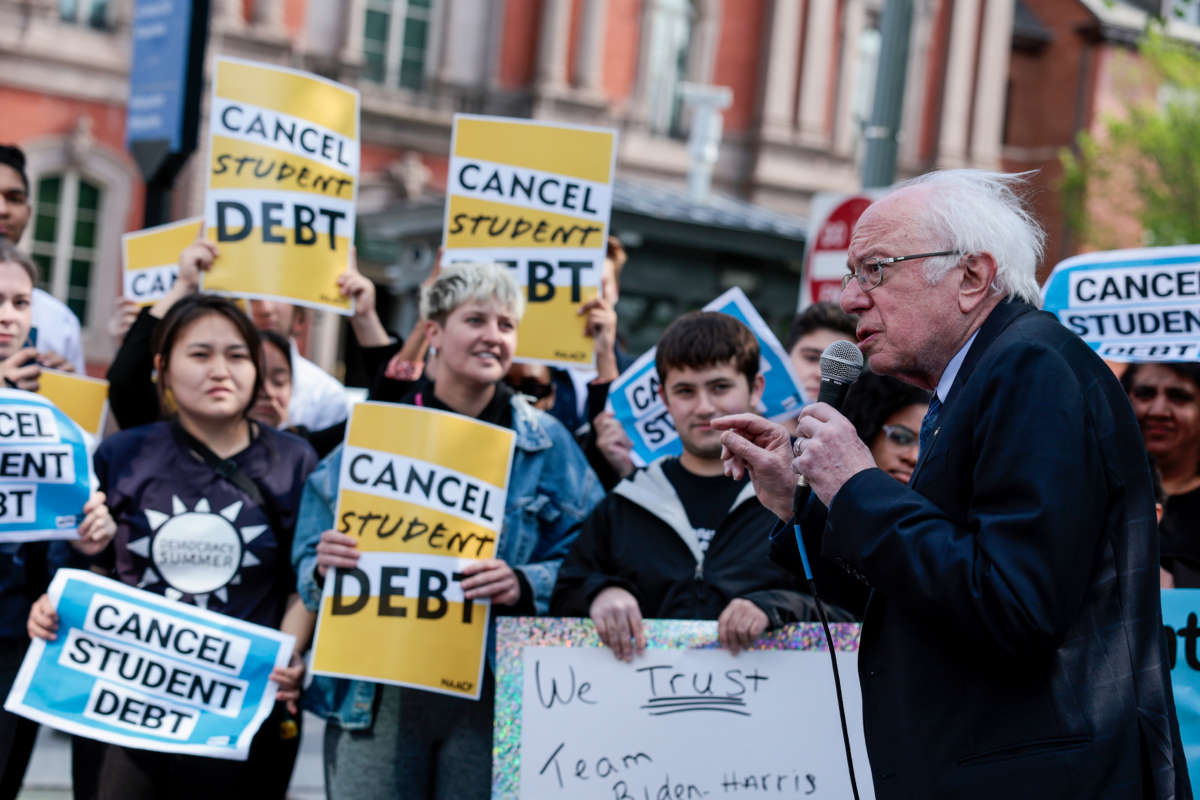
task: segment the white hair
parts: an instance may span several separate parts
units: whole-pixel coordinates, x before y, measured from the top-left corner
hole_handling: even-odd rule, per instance
[[[1023,195],[1028,189],[1027,179],[1033,172],[1011,174],[968,169],[956,169],[931,172],[898,184],[894,191],[920,186],[928,194],[920,205],[916,220],[934,239],[944,241],[942,249],[954,250],[964,254],[987,252],[995,259],[997,270],[992,286],[992,293],[1040,305],[1040,291],[1035,272],[1044,255],[1045,232],[1026,207]],[[923,275],[931,285],[940,281],[950,269],[960,262],[959,256],[926,259]]]
[[[525,298],[510,269],[500,264],[460,262],[444,265],[435,281],[421,291],[420,312],[423,319],[444,322],[446,317],[465,302],[496,303],[520,320],[525,308]]]

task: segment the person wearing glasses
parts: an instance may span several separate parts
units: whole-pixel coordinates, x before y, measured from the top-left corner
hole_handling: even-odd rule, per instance
[[[1171,575],[1170,587],[1200,588],[1200,363],[1182,363],[1135,363],[1128,366],[1120,379],[1128,394],[1143,435],[1146,449],[1160,471],[1165,498],[1161,527],[1160,549],[1163,568]]]
[[[907,486],[881,469],[849,419],[827,404],[815,403],[801,411],[795,447],[782,427],[748,414],[717,419],[730,476],[750,474],[762,504],[820,539],[820,551],[872,586],[858,658],[866,740],[876,797],[994,800],[1016,796],[1110,798],[1192,798],[1163,646],[1154,493],[1137,421],[1121,386],[1103,360],[1052,315],[1040,311],[1036,270],[1043,253],[1044,232],[1025,207],[1026,176],[952,169],[905,181],[865,210],[851,237],[842,310],[858,315],[857,343],[875,371],[934,392],[919,434],[920,456]],[[792,520],[796,473],[805,476],[813,494]]]

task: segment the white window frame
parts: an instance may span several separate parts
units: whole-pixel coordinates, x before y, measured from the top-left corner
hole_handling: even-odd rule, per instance
[[[648,61],[649,79],[647,85],[647,126],[651,132],[663,136],[671,136],[679,92],[679,85],[689,79],[689,68],[700,9],[690,0],[657,0],[651,17],[648,41]],[[687,27],[685,51],[689,51],[681,70],[670,58],[676,55],[674,48],[676,27],[682,25]],[[683,122],[679,119],[679,127],[683,128]],[[668,47],[670,52],[662,53]]]
[[[61,20],[68,23],[81,25],[95,29],[107,30],[111,24],[111,17],[116,0],[90,0],[74,0],[76,7],[74,17],[63,15],[62,0],[58,0],[59,16]],[[96,26],[91,24],[91,18],[94,8],[102,3],[106,5],[103,26]]]
[[[382,81],[376,84],[389,88],[412,92],[421,90],[399,84],[405,26],[408,20],[409,0],[365,0],[363,6],[363,43],[359,50],[365,52],[365,15],[369,10],[386,11],[389,15],[388,32],[384,50],[384,72]],[[438,0],[431,0],[428,10],[427,32],[423,55],[422,78],[426,79],[433,73],[437,57],[436,53],[442,21],[442,3]]]
[[[46,286],[47,291],[65,304],[69,304],[68,294],[72,256],[79,248],[74,245],[74,237],[77,221],[79,189],[82,178],[78,169],[68,169],[61,172],[47,171],[31,179],[31,193],[36,195],[40,181],[47,177],[56,176],[61,178],[53,253],[49,254],[53,261],[51,269],[50,281]],[[97,184],[100,195],[94,222],[96,229],[92,248],[88,248],[91,266],[86,307],[90,311],[93,300],[91,286],[98,268],[99,254],[96,246],[100,238],[99,226],[104,218],[106,195],[104,188],[98,181],[87,180],[91,183]],[[32,200],[32,228],[36,226],[39,197],[34,196]],[[31,233],[30,251],[41,256],[33,242]]]

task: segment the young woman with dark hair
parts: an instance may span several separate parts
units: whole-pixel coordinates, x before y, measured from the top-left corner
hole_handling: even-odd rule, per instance
[[[237,786],[239,795],[262,798],[284,798],[298,743],[296,704],[303,667],[300,658],[311,635],[313,618],[299,601],[289,555],[301,489],[317,458],[304,440],[249,419],[261,383],[259,334],[245,315],[227,299],[195,293],[172,305],[155,330],[152,349],[162,407],[175,409],[174,419],[119,432],[102,442],[94,457],[97,476],[117,523],[117,534],[105,560],[121,582],[239,619],[279,629],[297,637],[291,666],[274,670],[272,677],[280,687],[276,709],[255,736],[247,762],[158,753],[109,745],[100,769],[99,798],[214,797]],[[52,638],[58,622],[44,595],[30,613],[31,634]],[[199,565],[186,556],[192,549],[224,547],[239,557]]]

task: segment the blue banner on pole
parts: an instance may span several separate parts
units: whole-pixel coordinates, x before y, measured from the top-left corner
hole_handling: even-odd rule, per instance
[[[1166,636],[1168,662],[1171,668],[1171,679],[1177,715],[1189,773],[1194,784],[1200,779],[1200,653],[1197,648],[1200,636],[1200,589],[1163,589],[1161,593],[1163,618]]]
[[[24,391],[5,389],[0,391],[0,542],[18,542],[38,540],[77,538],[77,527],[83,520],[82,508],[91,496],[92,472],[88,441],[81,428],[45,397]]]
[[[682,447],[669,413],[659,395],[655,358],[656,348],[651,349],[636,360],[611,386],[608,398],[608,408],[622,425],[633,444],[634,463],[642,467],[659,457],[681,454]],[[805,403],[798,379],[782,346],[740,288],[736,287],[727,291],[705,306],[704,310],[725,313],[744,323],[756,335],[760,350],[760,370],[765,382],[762,400],[758,411],[770,420],[779,421],[797,416]]]
[[[1058,264],[1043,288],[1043,309],[1056,314],[1062,323],[1086,341],[1101,357],[1113,361],[1192,361],[1200,359],[1200,244],[1170,247],[1146,248],[1090,253],[1070,258]]]
[[[130,70],[130,90],[126,123],[126,144],[128,148],[136,141],[167,141],[171,152],[178,152],[183,148],[185,106],[187,97],[187,72],[189,63],[193,0],[136,0],[132,28],[133,43]]]
[[[273,707],[278,686],[268,679],[274,666],[287,666],[295,642],[291,635],[163,598],[84,571],[59,569],[48,591],[60,619],[57,637],[52,643],[34,638],[5,704],[6,710],[67,732],[122,746],[166,752],[245,760],[252,738]]]

